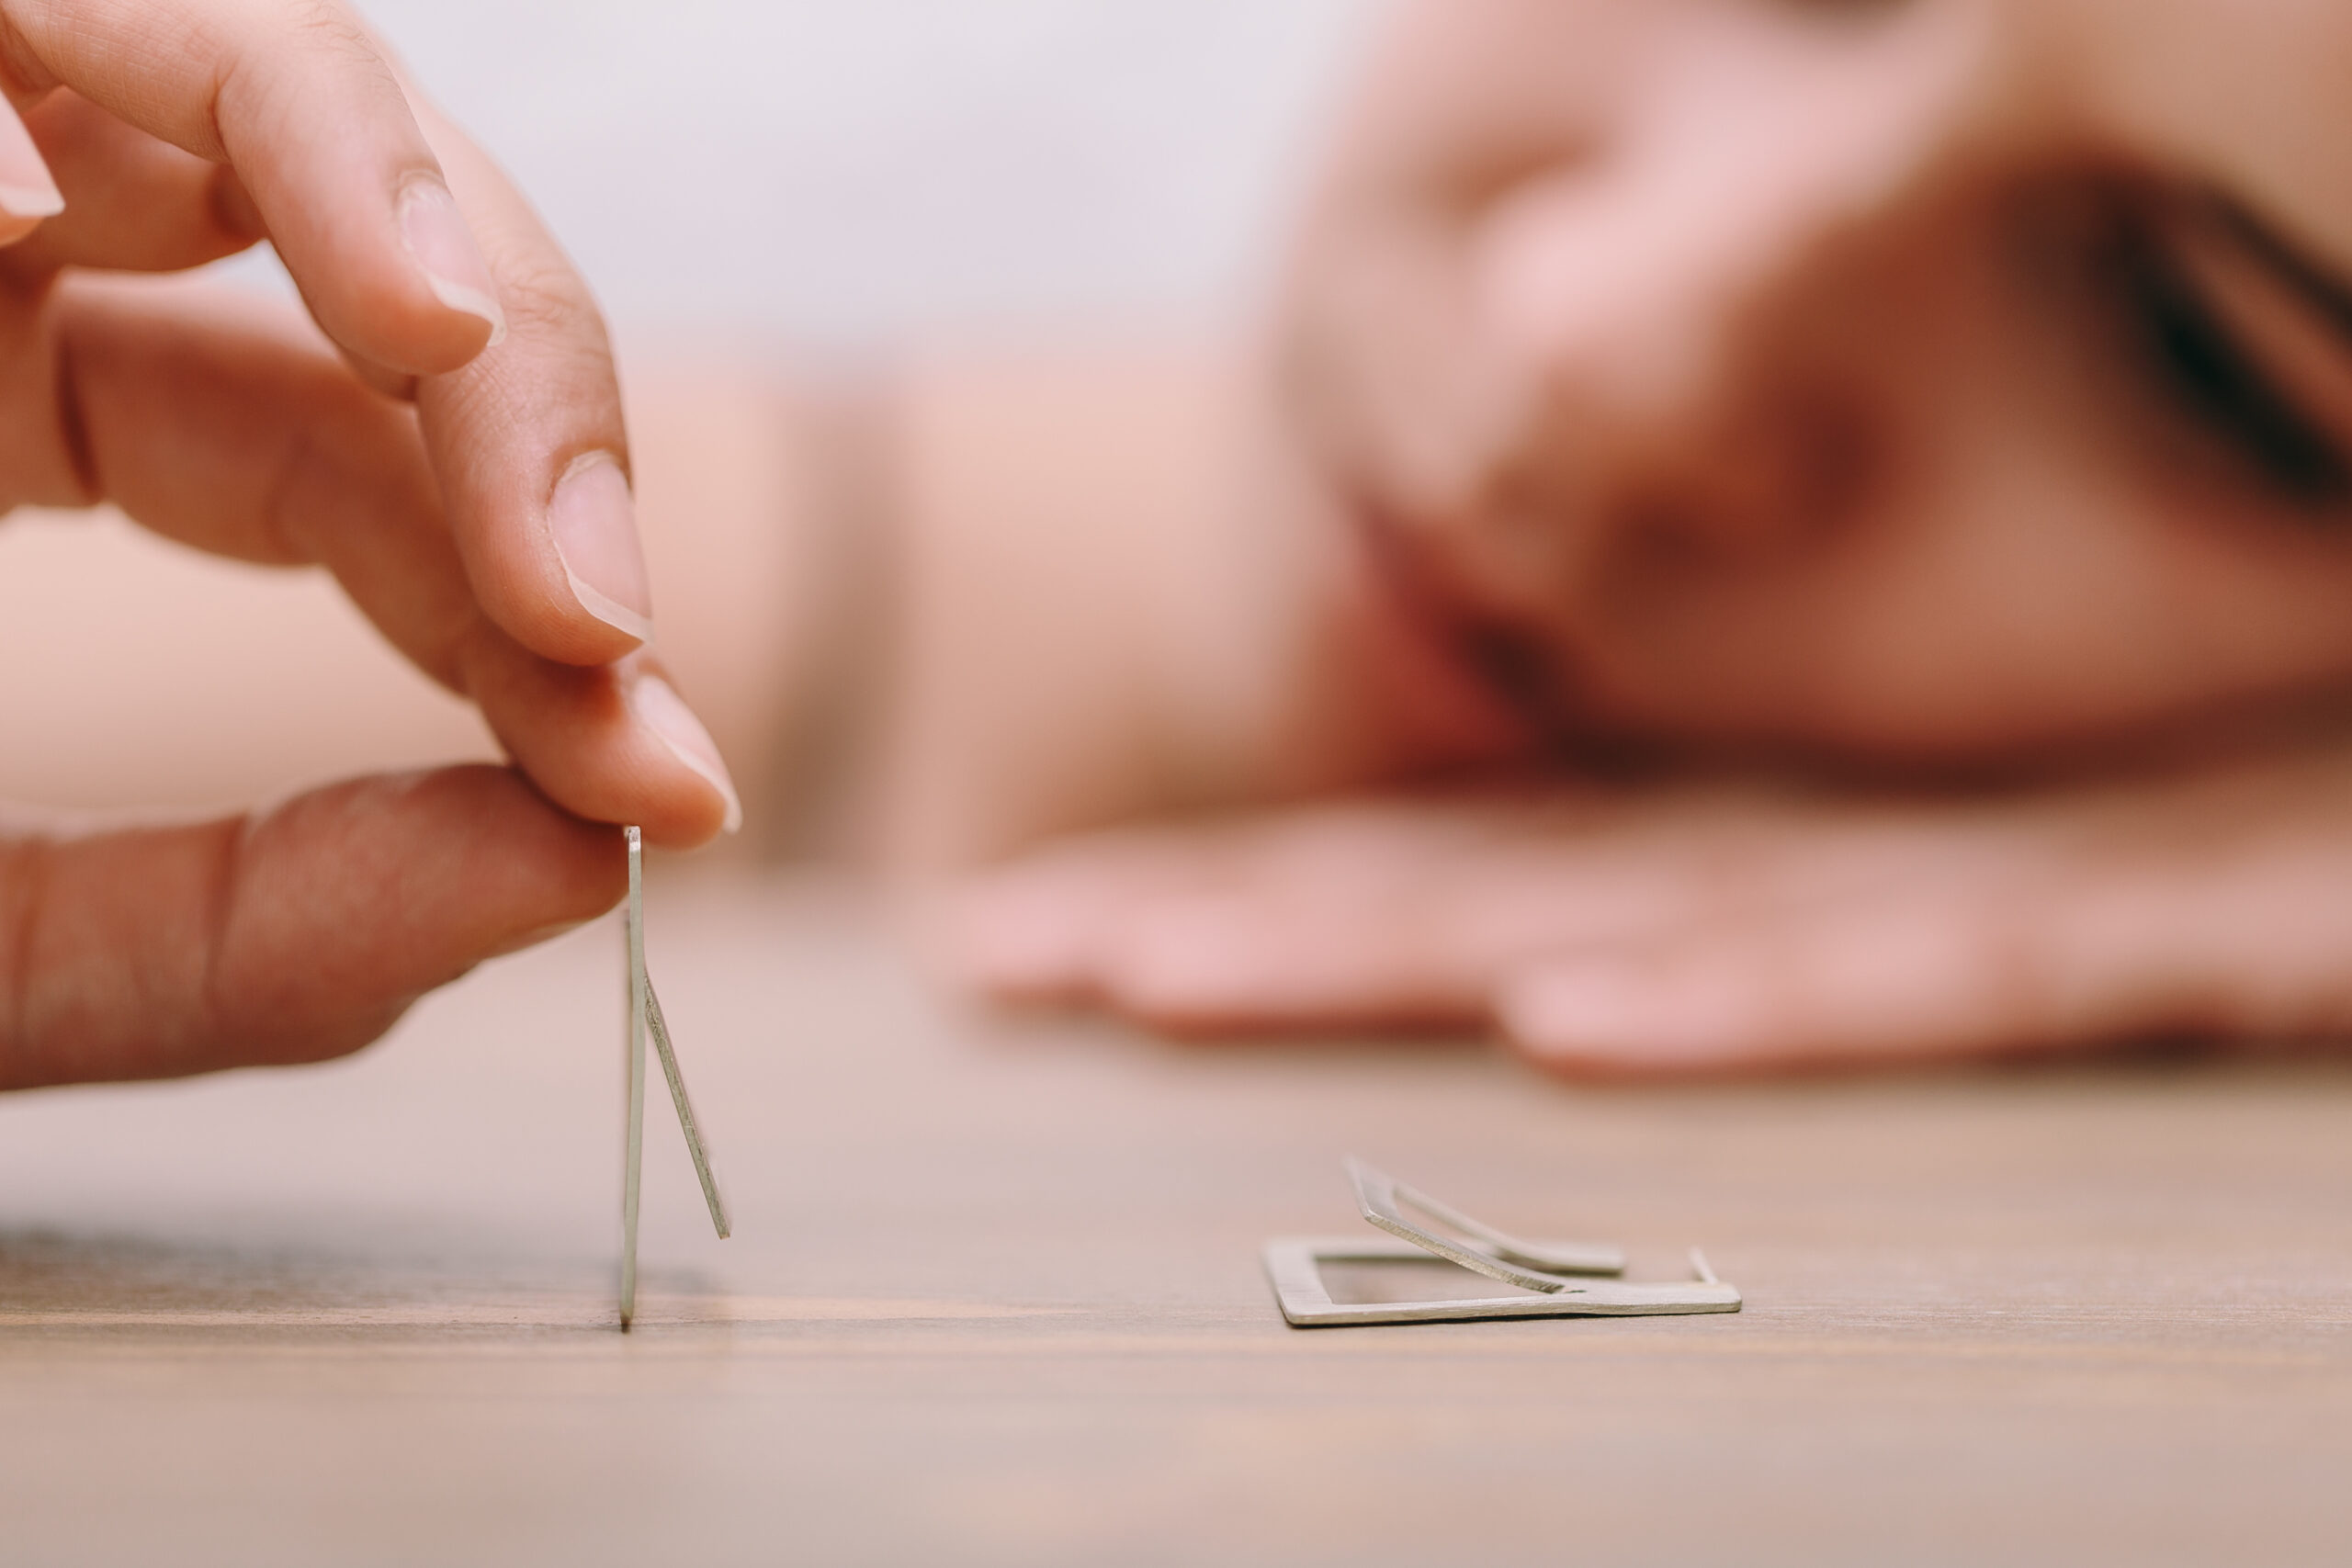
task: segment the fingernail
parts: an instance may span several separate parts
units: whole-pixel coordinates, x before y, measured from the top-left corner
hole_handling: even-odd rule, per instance
[[[64,199],[39,150],[21,122],[0,104],[0,217],[34,223],[62,212]]]
[[[576,459],[561,477],[550,500],[548,515],[551,536],[575,598],[593,616],[645,643],[652,637],[650,584],[635,520],[633,498],[627,477],[611,455],[597,451]]]
[[[496,346],[506,335],[506,322],[492,276],[450,191],[436,179],[421,175],[409,181],[400,194],[399,215],[403,241],[436,297],[447,307],[483,319],[492,329],[488,346]]]
[[[662,740],[679,761],[720,792],[728,808],[722,830],[729,835],[741,830],[742,811],[735,785],[717,747],[706,728],[670,684],[657,674],[639,675],[631,692],[631,705],[639,720]]]

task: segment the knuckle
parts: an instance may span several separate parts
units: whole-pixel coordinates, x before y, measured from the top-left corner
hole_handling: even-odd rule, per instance
[[[218,62],[209,95],[213,148],[232,154],[221,128],[229,107],[242,107],[266,122],[296,116],[299,102],[321,78],[362,82],[391,101],[405,101],[390,67],[355,13],[338,0],[250,0],[236,12],[197,24],[209,36],[198,47]]]
[[[326,56],[331,62],[382,69],[385,63],[362,23],[341,0],[268,0],[261,20],[265,25],[265,35],[286,38]]]
[[[56,85],[56,77],[50,72],[16,21],[5,14],[0,14],[0,89],[5,89],[8,96],[21,100],[32,97]]]
[[[601,363],[609,356],[604,322],[595,299],[582,278],[560,262],[548,261],[499,268],[500,302],[506,314],[511,331],[522,341],[548,345],[562,344],[575,349],[582,357]]]
[[[569,325],[585,320],[600,321],[596,306],[583,280],[569,267],[550,261],[509,265],[502,269],[500,283],[503,305],[511,316],[540,325]]]

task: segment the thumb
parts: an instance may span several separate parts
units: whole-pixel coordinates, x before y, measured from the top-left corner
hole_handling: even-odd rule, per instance
[[[604,912],[622,895],[626,872],[618,831],[561,814],[512,771],[481,766],[346,783],[298,797],[260,817],[68,838],[0,840],[0,1089],[80,1081],[174,1077],[235,1066],[318,1060],[356,1050],[382,1033],[420,997],[488,958]]]

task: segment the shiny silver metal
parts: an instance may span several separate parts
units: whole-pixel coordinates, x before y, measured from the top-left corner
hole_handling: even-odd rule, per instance
[[[644,960],[642,886],[642,835],[639,826],[624,828],[628,863],[628,897],[624,919],[627,970],[627,1007],[625,1053],[627,1089],[623,1205],[623,1233],[619,1298],[619,1324],[627,1332],[635,1316],[642,1155],[645,1065],[649,987]]]
[[[658,995],[647,972],[644,977],[650,1030],[717,1235],[724,1241],[731,1235],[731,1224],[712,1168],[706,1142],[684,1084]]]
[[[731,1235],[731,1224],[712,1169],[706,1141],[686,1089],[658,997],[651,984],[645,959],[642,885],[642,833],[638,826],[624,829],[628,858],[628,891],[625,915],[628,1003],[625,1051],[628,1089],[623,1204],[623,1233],[619,1303],[619,1325],[625,1332],[633,1323],[636,1308],[645,1089],[645,1041],[650,1034],[717,1235],[722,1241]]]
[[[1528,1243],[1494,1229],[1351,1156],[1345,1164],[1362,1213],[1369,1223],[1440,1257],[1508,1284],[1532,1291],[1552,1291],[1558,1276],[1611,1276],[1623,1274],[1626,1260],[1622,1248],[1601,1243]],[[1463,1241],[1439,1235],[1405,1218],[1399,1208],[1410,1208],[1469,1239]]]
[[[1620,1249],[1586,1243],[1523,1241],[1494,1229],[1351,1158],[1346,1166],[1364,1218],[1399,1239],[1280,1238],[1266,1244],[1263,1259],[1286,1321],[1300,1327],[1563,1316],[1633,1316],[1738,1312],[1743,1299],[1736,1288],[1720,1281],[1696,1247],[1690,1253],[1693,1281],[1650,1283],[1597,1277],[1621,1274],[1625,1261]],[[1511,1288],[1511,1294],[1453,1299],[1340,1302],[1332,1298],[1323,1272],[1325,1265],[1399,1265],[1466,1269]],[[1404,1207],[1427,1215],[1458,1235],[1444,1236],[1403,1216]]]
[[[1743,1304],[1737,1289],[1715,1280],[1701,1254],[1691,1254],[1696,1279],[1692,1282],[1641,1283],[1602,1279],[1564,1280],[1556,1291],[1452,1300],[1396,1302],[1337,1302],[1330,1295],[1322,1272],[1325,1265],[1418,1264],[1435,1269],[1450,1267],[1451,1262],[1403,1240],[1341,1238],[1279,1238],[1265,1245],[1264,1261],[1284,1317],[1294,1327],[1312,1327],[1564,1316],[1643,1316],[1738,1312]]]

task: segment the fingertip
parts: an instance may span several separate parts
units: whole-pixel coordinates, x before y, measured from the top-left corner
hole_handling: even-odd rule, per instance
[[[648,836],[657,842],[676,842],[681,837],[693,845],[740,832],[744,818],[740,795],[718,746],[707,728],[667,680],[650,669],[639,671],[630,686],[628,699],[632,716],[657,740],[666,752],[701,784],[706,797],[698,810],[689,805],[674,821],[664,821],[659,835],[648,825]]]
[[[560,455],[496,453],[496,461],[511,472],[507,480],[466,496],[464,480],[489,452],[458,453],[452,465],[460,482],[451,518],[471,581],[486,613],[503,633],[539,658],[582,670],[607,666],[641,655],[653,640],[652,603],[629,479],[623,462],[609,446],[599,446],[564,463]],[[527,478],[531,468],[543,473],[557,471],[552,481]],[[433,395],[424,389],[429,418]]]
[[[544,908],[552,911],[548,924],[561,928],[572,927],[610,911],[626,897],[628,886],[627,853],[620,828],[611,824],[582,820],[554,805],[517,769],[487,765],[481,770],[493,778],[497,789],[514,803],[517,822],[493,824],[485,835],[487,842],[504,842],[517,830],[540,840],[537,857],[546,882]]]
[[[636,517],[633,490],[616,456],[599,449],[582,455],[568,465],[549,497],[546,513],[548,532],[573,599],[588,615],[639,646],[651,642],[653,633],[650,585]]]
[[[47,164],[22,121],[4,104],[0,104],[0,245],[12,243],[33,231],[43,221],[63,212],[65,200]]]
[[[506,320],[499,288],[464,216],[437,171],[412,169],[393,176],[381,218],[341,215],[341,228],[326,227],[336,214],[306,209],[289,224],[286,205],[294,193],[247,184],[243,200],[260,219],[322,328],[345,351],[405,377],[444,376],[464,369],[505,338]]]
[[[471,765],[350,782],[291,799],[248,828],[214,971],[220,1035],[243,1060],[293,1062],[343,1054],[379,1035],[415,998],[497,956],[604,914],[626,894],[627,874],[617,830],[567,816],[509,767]]]
[[[708,731],[650,659],[637,656],[589,670],[534,656],[485,621],[459,655],[458,686],[476,701],[510,755],[550,802],[586,823],[638,825],[648,844],[669,850],[692,850],[742,827],[743,807],[727,766]]]
[[[515,768],[470,763],[395,780],[370,781],[364,787],[403,794],[413,801],[401,810],[421,835],[429,828],[436,861],[435,880],[456,884],[461,873],[469,876],[470,904],[486,924],[470,939],[484,945],[511,941],[536,928],[578,924],[610,910],[627,893],[626,857],[618,828],[579,819],[554,804]]]
[[[418,172],[401,182],[395,202],[401,242],[428,292],[451,312],[470,320],[471,326],[461,326],[461,335],[475,340],[459,365],[504,341],[508,328],[497,284],[467,220],[444,180],[433,174]],[[432,369],[455,369],[454,364]]]

